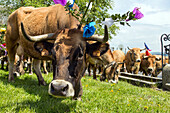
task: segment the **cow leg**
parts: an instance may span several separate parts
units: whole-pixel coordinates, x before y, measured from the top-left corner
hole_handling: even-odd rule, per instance
[[[88,72],[90,77],[91,75],[91,69],[90,71],[91,67],[90,69],[91,65],[89,63],[88,68]]]
[[[47,63],[46,60],[43,60],[43,66],[44,74],[47,74],[48,76],[48,72],[46,66],[47,68],[46,63]]]
[[[17,46],[13,48],[7,48],[8,50],[8,58],[9,66],[8,70],[9,68],[9,72],[8,81],[10,82],[14,81],[14,77],[13,72],[14,65],[16,50]]]
[[[140,69],[135,69],[134,74],[138,74],[139,70]]]
[[[100,64],[98,68],[99,70],[99,74],[102,74],[103,70],[103,68]]]
[[[4,59],[2,59],[1,62],[1,69],[4,70]]]
[[[75,89],[75,94],[73,98],[74,99],[80,101],[81,101],[81,97],[83,93],[82,85],[81,80],[78,85],[77,83],[77,86],[75,87],[76,91]]]
[[[41,60],[34,59],[33,64],[34,69],[35,73],[37,76],[39,83],[39,85],[46,85],[46,84],[43,77],[42,76],[40,69],[41,61]]]
[[[8,65],[9,65],[8,61],[8,57],[6,55],[5,59],[6,63],[6,66],[5,70],[8,71]]]
[[[93,66],[93,79],[97,80],[96,73],[96,66]]]
[[[34,74],[33,73],[32,68],[33,63],[32,65],[33,59],[33,58],[28,57],[28,63],[27,61],[28,65],[28,68],[27,66],[29,74],[30,75]]]
[[[20,72],[22,76],[25,72],[23,67],[24,67],[23,57],[25,56],[21,55],[19,58],[21,59],[19,59],[20,63],[19,68],[19,74]]]

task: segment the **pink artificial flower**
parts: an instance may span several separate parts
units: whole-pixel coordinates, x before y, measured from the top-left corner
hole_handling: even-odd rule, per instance
[[[133,11],[133,14],[135,14],[134,18],[139,19],[140,19],[145,16],[138,10],[141,8],[135,7]]]
[[[66,5],[67,1],[68,0],[53,0],[55,4],[60,4],[64,6]]]

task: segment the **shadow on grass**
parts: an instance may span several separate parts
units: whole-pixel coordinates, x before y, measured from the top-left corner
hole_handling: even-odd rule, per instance
[[[17,104],[17,109],[16,107],[15,112],[21,112],[21,110],[27,108],[31,109],[37,113],[51,113],[55,112],[56,113],[61,112],[59,113],[65,112],[69,112],[74,110],[76,106],[77,103],[78,102],[70,99],[61,99],[53,97],[48,94],[48,85],[46,86],[39,86],[37,81],[30,77],[29,76],[21,79],[19,78],[15,78],[15,82],[8,82],[7,78],[9,77],[5,75],[1,76],[0,77],[0,81],[2,81],[4,85],[9,85],[9,84],[17,88],[21,88],[25,90],[28,93],[36,97],[37,95],[39,98],[34,100],[31,98],[32,99],[27,99],[21,102],[13,103],[14,104],[9,103],[8,105],[2,107],[4,108],[12,106]]]

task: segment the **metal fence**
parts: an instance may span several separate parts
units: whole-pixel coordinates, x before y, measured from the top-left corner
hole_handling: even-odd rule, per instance
[[[166,45],[165,46],[163,42],[170,41],[170,34],[166,35],[168,34],[162,34],[161,37],[160,41],[161,39],[161,49],[162,63],[162,71],[164,66],[165,66],[163,59],[164,61],[164,54],[166,54],[168,55],[168,64],[170,64],[170,44]],[[164,52],[165,50],[165,53]]]

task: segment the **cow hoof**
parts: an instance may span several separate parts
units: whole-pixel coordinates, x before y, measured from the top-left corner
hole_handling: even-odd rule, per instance
[[[32,71],[30,74],[29,72],[29,75],[33,75]]]
[[[78,101],[82,101],[81,97],[74,97],[73,99]]]
[[[25,71],[21,71],[21,75],[24,75],[25,73]]]
[[[100,81],[105,81],[106,78],[104,76],[100,76]]]
[[[48,72],[44,72],[44,74],[48,75]]]
[[[21,76],[20,75],[18,72],[14,72],[14,76],[17,77]]]
[[[8,82],[15,82],[13,77],[11,78],[10,79],[9,77]]]
[[[109,83],[113,83],[116,84],[119,83],[115,80],[116,81],[110,80],[109,79]]]
[[[39,85],[46,86],[47,85],[45,81],[41,82],[39,82]]]

